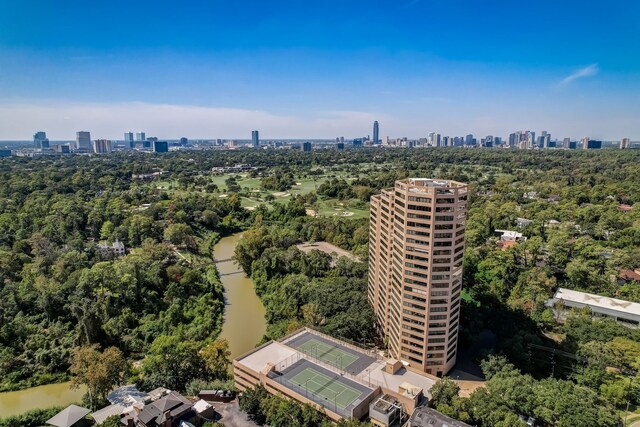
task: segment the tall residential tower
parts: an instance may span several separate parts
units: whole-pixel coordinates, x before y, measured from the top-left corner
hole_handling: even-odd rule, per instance
[[[443,376],[455,365],[457,349],[467,198],[468,184],[452,181],[412,178],[395,182],[395,188],[383,190],[381,194],[371,197],[369,276],[369,300],[376,314],[378,331],[385,336],[391,356],[410,366],[436,376]]]

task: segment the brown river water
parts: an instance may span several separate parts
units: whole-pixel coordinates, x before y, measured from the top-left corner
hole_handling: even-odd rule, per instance
[[[223,260],[217,264],[225,291],[226,302],[223,327],[220,337],[228,339],[232,359],[254,348],[266,332],[265,309],[255,292],[253,283],[234,261],[226,261],[233,256],[235,247],[241,237],[241,232],[224,238],[214,248],[214,256],[216,260]],[[60,383],[31,388],[13,392],[0,393],[0,418],[5,416],[16,415],[32,409],[66,405],[81,401],[84,389],[70,390],[70,383]]]

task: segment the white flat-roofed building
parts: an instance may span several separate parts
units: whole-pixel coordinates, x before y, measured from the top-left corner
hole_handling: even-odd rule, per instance
[[[595,317],[610,317],[627,326],[637,328],[640,324],[640,304],[619,299],[562,288],[558,288],[553,298],[547,302],[547,306],[557,308],[557,303],[561,302],[564,307],[563,313],[558,313],[561,320],[566,316],[566,309],[576,309],[589,308]]]

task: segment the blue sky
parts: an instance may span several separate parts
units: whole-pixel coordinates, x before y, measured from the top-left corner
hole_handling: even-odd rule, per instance
[[[163,137],[210,137],[249,138],[251,129],[260,129],[263,138],[359,136],[369,134],[373,119],[381,121],[381,135],[419,137],[433,131],[449,134],[504,135],[517,129],[548,130],[555,137],[640,138],[640,1],[464,1],[460,0],[338,1],[102,1],[0,0],[0,139],[27,139],[37,130],[46,130],[51,138],[70,139],[76,130],[90,129],[95,137],[120,138],[125,130],[140,130]]]

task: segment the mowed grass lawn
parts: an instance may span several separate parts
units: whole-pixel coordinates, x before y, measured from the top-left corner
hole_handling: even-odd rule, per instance
[[[244,194],[241,198],[241,205],[246,208],[254,208],[261,204],[271,207],[271,203],[265,202],[265,197],[271,194],[274,198],[274,203],[287,203],[293,195],[302,195],[315,191],[324,182],[334,177],[340,178],[351,181],[357,178],[349,176],[343,171],[330,172],[326,175],[316,176],[296,179],[296,184],[289,190],[282,192],[261,190],[261,178],[252,178],[246,173],[238,174],[210,175],[211,182],[216,185],[220,194],[227,194],[228,189],[225,181],[232,176],[238,177],[236,182],[242,189]],[[337,216],[354,219],[369,218],[369,204],[356,206],[357,202],[355,199],[342,201],[335,199],[322,200],[318,198],[317,207],[317,214],[321,216]],[[153,183],[159,188],[177,193],[183,193],[188,191],[180,187],[177,180],[166,180]]]

